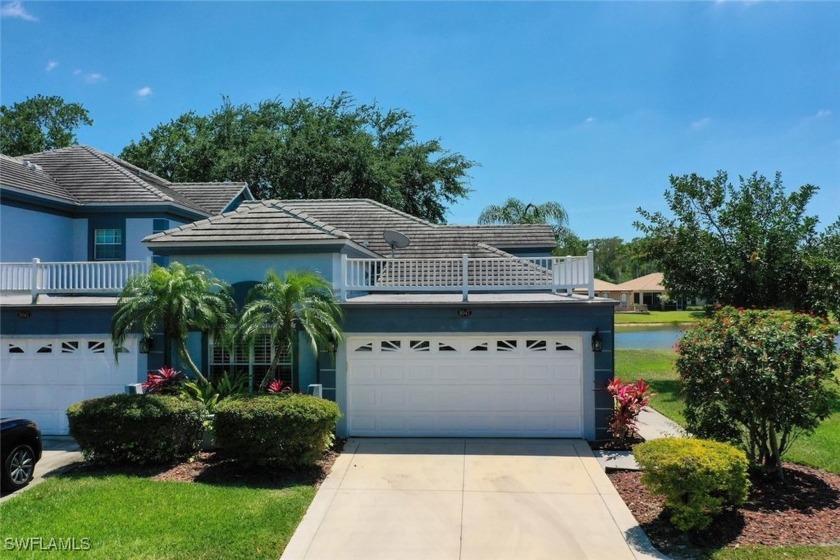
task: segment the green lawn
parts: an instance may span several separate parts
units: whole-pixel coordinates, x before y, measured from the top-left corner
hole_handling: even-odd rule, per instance
[[[616,376],[626,381],[641,378],[650,384],[657,395],[652,399],[651,406],[684,427],[683,405],[679,395],[679,381],[673,365],[676,356],[673,351],[664,350],[620,349],[616,351]],[[784,457],[785,460],[815,467],[840,474],[840,455],[837,451],[840,447],[840,400],[834,402],[833,414],[819,426],[813,434],[799,438]],[[840,380],[840,368],[835,373]]]
[[[247,560],[264,558],[275,560],[279,557],[315,494],[315,488],[306,484],[279,489],[252,488],[195,483],[163,482],[122,475],[78,475],[68,474],[55,477],[0,505],[0,540],[8,547],[7,539],[41,537],[46,545],[50,539],[76,539],[76,545],[89,538],[90,550],[83,551],[16,553],[14,557],[38,557],[108,559],[190,559]]]
[[[615,314],[615,323],[619,325],[642,324],[640,325],[653,324],[688,324],[696,322],[705,316],[704,312],[700,311],[652,311],[648,314],[620,313]]]
[[[714,552],[709,556],[713,560],[779,560],[783,559],[796,560],[827,560],[840,558],[840,549],[836,546],[799,546],[779,547],[748,546],[736,548],[725,548]]]

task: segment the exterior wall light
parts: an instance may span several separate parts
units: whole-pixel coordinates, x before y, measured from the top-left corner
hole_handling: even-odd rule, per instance
[[[603,348],[603,340],[598,328],[597,327],[591,338],[592,348],[593,352],[601,352]]]

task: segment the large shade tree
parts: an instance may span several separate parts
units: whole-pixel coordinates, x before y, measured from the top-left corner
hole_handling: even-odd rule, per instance
[[[326,348],[340,340],[342,336],[341,325],[342,311],[335,298],[329,283],[316,273],[308,271],[287,271],[283,277],[273,271],[269,271],[264,281],[253,288],[243,309],[233,336],[252,348],[260,337],[269,335],[276,349],[268,370],[261,384],[264,389],[275,378],[282,348],[287,348],[294,361],[294,340],[299,332],[303,332],[315,352]]]
[[[839,311],[837,291],[840,286],[840,267],[835,250],[829,246],[836,237],[836,226],[821,236],[818,232],[818,218],[806,215],[806,208],[819,187],[804,185],[787,194],[779,172],[771,182],[757,173],[741,178],[737,186],[730,183],[726,172],[720,171],[710,180],[695,174],[670,177],[670,187],[664,195],[673,217],[638,209],[643,220],[634,223],[646,236],[642,246],[647,256],[660,265],[667,291],[675,296],[698,297],[738,307],[770,308],[777,307],[825,313],[829,310]]]
[[[189,266],[174,262],[167,267],[152,265],[150,272],[131,277],[120,295],[112,321],[111,328],[115,349],[121,347],[129,333],[139,330],[146,336],[150,336],[161,327],[169,343],[174,343],[182,359],[200,382],[206,385],[208,381],[191,358],[187,345],[189,333],[195,331],[220,335],[232,320],[235,305],[229,293],[229,285],[214,277],[207,269],[195,265]],[[164,362],[171,363],[170,348],[168,343],[164,349]]]
[[[75,130],[83,125],[92,125],[93,121],[88,112],[80,103],[68,103],[60,96],[50,96],[36,95],[10,106],[0,105],[0,153],[12,156],[16,156],[69,146],[77,141]]]
[[[234,105],[225,97],[221,106],[207,115],[189,112],[155,128],[123,149],[120,157],[169,180],[182,182],[223,181],[247,181],[257,198],[311,199],[316,198],[370,198],[432,222],[443,223],[448,205],[468,195],[467,172],[475,164],[460,154],[447,149],[437,140],[417,140],[412,114],[402,109],[383,109],[376,104],[357,105],[349,95],[342,94],[320,103],[304,97],[285,102],[278,98],[252,104]]]

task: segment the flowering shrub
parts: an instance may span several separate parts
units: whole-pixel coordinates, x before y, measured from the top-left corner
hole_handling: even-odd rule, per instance
[[[835,380],[832,373],[836,364],[834,339],[839,329],[824,319],[803,314],[770,311],[742,310],[726,307],[717,311],[712,318],[704,320],[685,333],[678,344],[676,366],[681,378],[686,407],[685,414],[689,431],[700,437],[730,442],[742,448],[753,466],[782,474],[781,457],[800,433],[811,433],[830,413]]]
[[[141,384],[146,394],[176,394],[179,390],[179,385],[186,380],[186,376],[182,372],[178,371],[171,367],[163,366],[156,372],[149,372],[147,376],[147,381]]]
[[[610,418],[608,430],[613,436],[619,439],[635,439],[639,437],[636,425],[636,420],[640,412],[649,402],[653,394],[649,392],[650,386],[640,379],[633,383],[624,384],[620,378],[616,378],[608,384],[607,391],[613,396],[615,409],[614,413]]]

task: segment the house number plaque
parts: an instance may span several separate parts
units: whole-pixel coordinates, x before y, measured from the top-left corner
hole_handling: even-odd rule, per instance
[[[472,315],[472,310],[467,308],[462,308],[458,310],[458,317],[463,318],[468,318]]]

